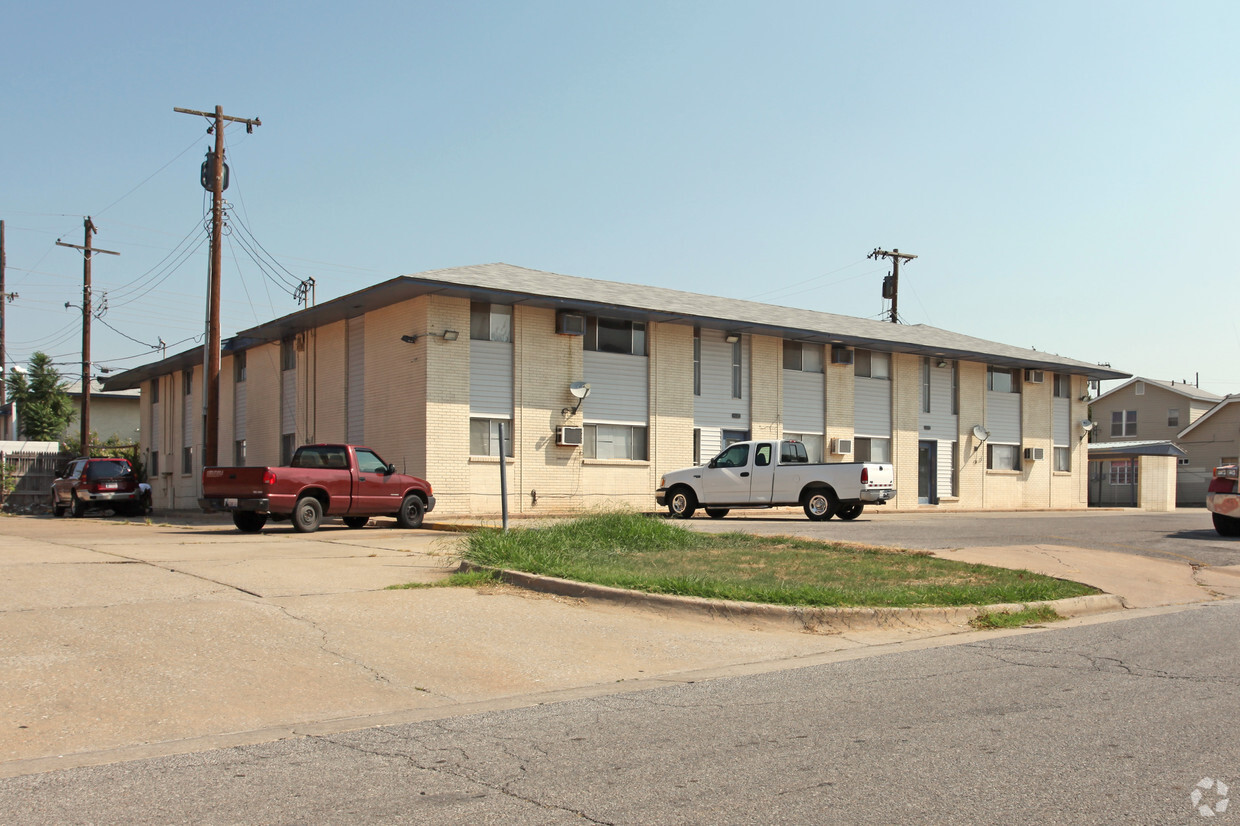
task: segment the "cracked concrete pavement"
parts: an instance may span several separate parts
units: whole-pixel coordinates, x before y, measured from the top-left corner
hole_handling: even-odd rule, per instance
[[[9,517],[0,520],[0,649],[5,675],[0,684],[0,776],[5,776],[413,721],[808,663],[825,657],[858,656],[882,646],[954,632],[959,627],[911,624],[825,635],[784,630],[741,616],[687,614],[656,603],[627,604],[533,593],[515,588],[384,590],[391,585],[439,580],[456,567],[454,534],[393,529],[387,521],[357,531],[331,525],[310,536],[275,527],[258,535],[239,534],[220,519],[152,525],[99,518]],[[1197,570],[1184,563],[1049,545],[943,551],[942,556],[1039,570],[1122,593],[1129,606],[1187,603],[1240,593],[1240,573],[1221,569]]]

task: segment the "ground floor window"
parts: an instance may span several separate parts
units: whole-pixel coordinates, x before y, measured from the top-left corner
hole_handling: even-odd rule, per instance
[[[801,442],[805,445],[809,463],[820,463],[824,461],[823,455],[824,439],[823,434],[785,433],[783,439]]]
[[[854,462],[891,463],[891,442],[890,438],[856,437],[854,441],[853,450]]]
[[[234,442],[234,464],[240,466],[245,466],[246,462],[246,439],[241,439]]]
[[[700,428],[694,428],[693,433],[693,465],[697,466],[701,464],[701,445],[702,433]],[[695,342],[699,340],[695,338]]]
[[[1109,477],[1109,484],[1113,486],[1131,486],[1134,482],[1134,460],[1118,460],[1110,462]]]
[[[159,453],[156,451],[151,451],[148,472],[148,478],[153,478],[159,476]]]
[[[508,457],[514,457],[511,419],[490,419],[472,418],[470,422],[470,456],[491,456],[498,457],[500,440],[499,427],[503,425],[504,454]]]
[[[1071,470],[1070,457],[1070,448],[1066,447],[1056,446],[1053,449],[1054,467],[1054,471],[1061,472],[1068,472]]]
[[[287,467],[291,462],[297,446],[295,432],[281,435],[281,460],[280,464]]]
[[[182,473],[186,475],[191,475],[193,472],[193,447],[184,447],[182,450]]]
[[[1020,470],[1020,445],[996,444],[987,444],[988,454],[987,468],[991,470]]]
[[[648,459],[647,430],[645,426],[586,424],[584,428],[583,456],[588,459],[615,459],[644,461]]]

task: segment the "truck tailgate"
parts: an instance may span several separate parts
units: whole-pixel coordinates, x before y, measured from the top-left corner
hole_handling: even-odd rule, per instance
[[[203,472],[203,498],[249,498],[265,496],[264,477],[268,469],[261,466],[253,467],[208,467]]]

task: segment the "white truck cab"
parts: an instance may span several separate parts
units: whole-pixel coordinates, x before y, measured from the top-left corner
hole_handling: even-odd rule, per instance
[[[866,504],[883,504],[896,496],[893,468],[889,463],[842,463],[810,464],[804,443],[790,440],[756,440],[732,443],[705,465],[670,472],[662,476],[655,500],[675,518],[690,518],[700,506],[713,518],[721,518],[734,508],[766,508],[800,504],[810,520],[821,521],[837,516],[846,520],[858,518]]]

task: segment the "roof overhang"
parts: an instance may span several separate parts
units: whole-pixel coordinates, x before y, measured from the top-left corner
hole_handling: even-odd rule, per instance
[[[1145,441],[1143,442],[1127,442],[1094,443],[1088,445],[1088,458],[1092,461],[1100,461],[1130,458],[1140,456],[1172,456],[1178,458],[1186,458],[1187,454],[1183,449],[1169,441]]]

